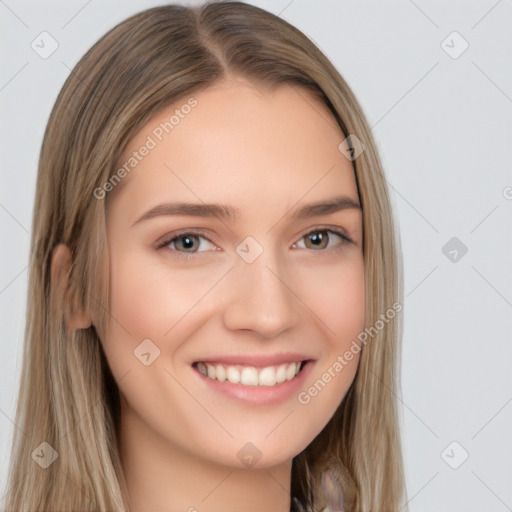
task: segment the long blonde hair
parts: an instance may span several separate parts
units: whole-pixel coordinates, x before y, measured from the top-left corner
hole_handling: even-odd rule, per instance
[[[95,511],[128,511],[128,495],[119,455],[119,390],[107,364],[96,329],[101,333],[109,308],[105,216],[106,200],[95,199],[93,193],[112,176],[123,149],[141,127],[166,106],[207,88],[232,73],[272,86],[287,84],[312,91],[331,111],[345,136],[354,136],[364,143],[364,151],[352,161],[363,211],[365,283],[365,324],[374,331],[369,342],[363,345],[356,377],[333,417],[310,445],[293,459],[291,494],[314,512],[325,506],[326,482],[332,481],[331,467],[342,484],[348,512],[398,512],[406,499],[397,405],[401,328],[401,315],[387,320],[379,330],[374,327],[383,313],[402,301],[401,260],[388,192],[375,143],[365,117],[350,87],[320,50],[299,30],[263,9],[229,0],[193,7],[170,5],[152,8],[132,16],[109,31],[81,59],[67,79],[55,103],[45,133],[40,156],[33,221],[24,353],[6,498],[6,512]],[[57,289],[51,275],[52,250],[61,242],[69,246],[72,258],[66,289]],[[64,309],[76,307],[97,312],[98,324],[86,329],[67,329]],[[48,449],[46,441],[59,456],[46,470],[34,462],[34,450]]]

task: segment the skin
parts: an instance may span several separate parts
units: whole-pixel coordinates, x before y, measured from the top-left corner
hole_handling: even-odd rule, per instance
[[[351,162],[337,149],[344,137],[328,109],[303,88],[282,85],[273,91],[234,76],[195,95],[198,105],[139,163],[108,198],[107,228],[110,265],[110,313],[106,331],[99,334],[112,372],[118,383],[122,400],[121,455],[130,494],[132,512],[167,511],[290,511],[291,462],[327,424],[352,383],[358,364],[358,354],[307,404],[300,404],[295,395],[279,405],[248,405],[221,395],[203,385],[190,366],[204,355],[303,352],[316,362],[302,390],[307,390],[348,348],[364,327],[364,284],[362,212],[355,207],[305,219],[292,219],[293,212],[303,205],[345,194],[358,203],[357,187]],[[238,220],[163,214],[137,223],[137,219],[154,206],[171,201],[224,203],[241,209]],[[156,127],[187,101],[188,97],[159,113],[131,140],[119,162],[124,162],[141,146]],[[187,253],[180,238],[157,250],[153,244],[181,229],[203,230]],[[263,247],[263,253],[250,265],[236,253],[236,247],[250,235]],[[147,367],[133,355],[143,339],[151,339],[161,354]],[[262,455],[256,464],[248,468],[236,455],[247,442],[253,443]],[[348,242],[328,231],[329,239],[317,248],[309,239],[326,227],[341,229],[353,242]],[[75,327],[92,321],[82,311],[69,318]],[[178,259],[177,254],[190,255],[190,259]]]

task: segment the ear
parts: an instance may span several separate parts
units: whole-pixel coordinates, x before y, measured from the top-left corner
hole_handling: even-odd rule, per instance
[[[66,321],[68,328],[74,330],[87,328],[91,326],[91,319],[85,310],[73,310],[73,304],[75,303],[70,296],[69,277],[68,277],[72,262],[71,252],[67,246],[61,243],[56,246],[52,252],[51,273],[52,287],[58,293],[63,294],[61,303],[66,304],[64,312]]]

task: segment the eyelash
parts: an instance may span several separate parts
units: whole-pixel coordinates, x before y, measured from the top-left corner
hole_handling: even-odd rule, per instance
[[[164,248],[174,241],[185,235],[197,236],[205,239],[213,244],[213,242],[206,237],[205,233],[200,231],[186,230],[185,229],[170,234],[155,244],[155,249],[159,250]],[[348,243],[352,244],[354,243],[342,230],[328,226],[320,226],[302,235],[299,240],[301,240],[309,235],[323,231],[337,235],[343,240],[340,245],[331,249],[332,250],[338,250],[344,247]],[[170,249],[175,255],[178,258],[186,260],[190,260],[195,253],[188,253],[174,249]],[[324,252],[328,249],[322,249],[318,252]]]

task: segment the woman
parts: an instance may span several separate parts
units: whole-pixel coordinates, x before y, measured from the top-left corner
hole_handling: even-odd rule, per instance
[[[16,422],[24,433],[15,433],[6,511],[100,510],[137,512],[150,510],[325,511],[367,512],[403,510],[404,482],[396,405],[401,299],[397,247],[385,178],[367,122],[351,90],[324,55],[299,31],[267,11],[237,2],[222,2],[191,8],[171,5],[145,10],[114,27],[84,55],[64,85],[49,119],[40,157],[33,228],[25,350]]]

